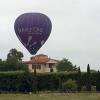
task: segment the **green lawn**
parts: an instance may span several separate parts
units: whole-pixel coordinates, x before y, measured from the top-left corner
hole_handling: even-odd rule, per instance
[[[51,93],[45,94],[47,93],[43,94],[39,94],[37,95],[31,94],[32,95],[26,94],[0,94],[0,100],[100,100],[100,93],[75,93],[65,94],[61,93],[63,94],[55,93]]]

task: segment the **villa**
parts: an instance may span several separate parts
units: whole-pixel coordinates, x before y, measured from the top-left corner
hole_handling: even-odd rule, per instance
[[[36,70],[39,74],[40,73],[50,72],[52,68],[53,73],[54,72],[57,72],[56,66],[59,61],[54,59],[49,58],[48,56],[43,54],[40,54],[32,57],[30,57],[32,58],[28,61],[23,62],[26,64],[28,64],[28,68],[30,72],[34,72],[34,68],[36,68]]]

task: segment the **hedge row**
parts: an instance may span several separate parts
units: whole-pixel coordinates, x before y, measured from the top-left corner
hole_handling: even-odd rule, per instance
[[[11,72],[7,73],[0,73],[0,89],[1,93],[3,91],[15,92],[13,91],[18,92],[27,92],[34,91],[34,89],[36,89],[35,85],[36,87],[35,83],[37,84],[37,89],[38,91],[49,90],[59,90],[60,87],[61,89],[61,84],[69,79],[76,80],[76,82],[78,78],[78,74],[76,73],[55,73],[41,74],[37,74],[37,76],[38,77],[34,77],[34,74],[30,73],[26,72],[28,73],[23,72],[19,73],[17,72],[13,73],[15,72],[10,73]],[[97,79],[98,73],[92,73],[91,76],[91,85],[95,85],[94,86],[96,85],[96,81]],[[85,86],[86,84],[86,73],[82,73],[82,86]],[[35,78],[37,79],[37,83],[35,81],[34,83]]]

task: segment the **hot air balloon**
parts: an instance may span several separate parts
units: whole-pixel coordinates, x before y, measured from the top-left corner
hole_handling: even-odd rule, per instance
[[[37,52],[43,45],[46,41],[50,35],[52,27],[52,24],[49,18],[47,18],[49,17],[41,13],[26,13],[21,15],[16,19],[16,20],[14,24],[14,26],[15,32],[17,36],[21,42],[30,53],[31,55],[32,53],[32,55],[37,53]]]

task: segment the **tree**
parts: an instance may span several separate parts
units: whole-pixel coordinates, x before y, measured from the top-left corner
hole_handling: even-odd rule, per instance
[[[77,71],[78,69],[76,65],[74,65],[73,68],[74,71]]]
[[[0,60],[0,71],[4,71],[6,68],[6,61],[4,61]]]
[[[22,62],[17,60],[16,57],[11,57],[5,61],[5,69],[3,70],[8,71],[16,71],[20,70],[24,71],[28,71],[28,69],[27,65],[22,63]]]
[[[76,71],[77,70],[76,65],[74,67],[73,64],[67,59],[65,58],[61,60],[57,65],[58,66],[56,66],[58,71]]]
[[[15,49],[11,49],[8,54],[7,56],[7,60],[8,59],[12,57],[15,57],[18,61],[22,60],[23,54],[22,52],[18,51]]]
[[[1,59],[0,59],[1,62],[3,60]]]
[[[24,71],[28,71],[28,67],[25,63],[24,65],[21,60],[23,56],[23,53],[19,51],[18,51],[15,49],[11,49],[8,54],[7,56],[7,60],[3,61],[2,60],[1,58],[0,61],[0,71],[18,71],[19,70]]]
[[[79,66],[78,70],[77,83],[77,87],[78,91],[81,91],[82,87],[82,77],[80,68]]]
[[[6,69],[10,71],[12,71],[16,69],[16,65],[18,62],[16,58],[17,57],[12,56],[14,57],[10,57],[10,58],[6,60]]]
[[[87,91],[91,91],[91,74],[90,69],[90,65],[88,63],[87,67],[87,71],[86,80],[86,87]]]

